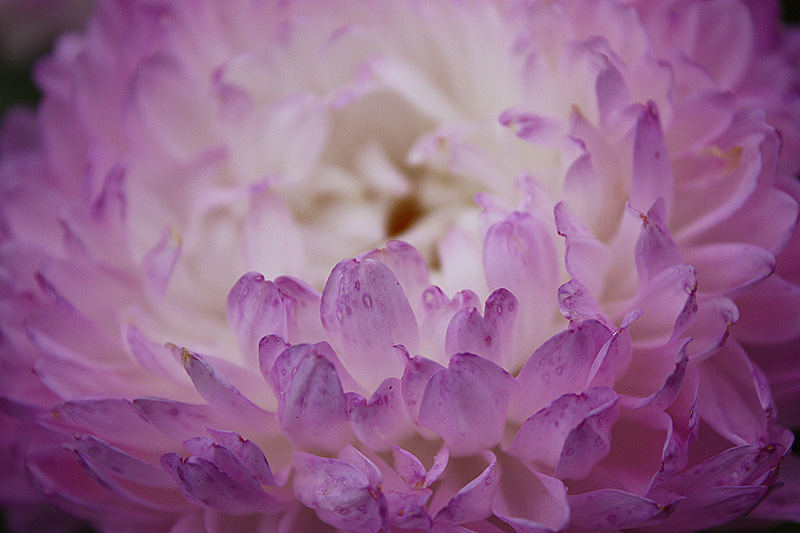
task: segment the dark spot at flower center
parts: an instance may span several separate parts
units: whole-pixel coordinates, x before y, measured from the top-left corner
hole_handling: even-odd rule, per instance
[[[424,211],[418,200],[415,196],[407,196],[396,201],[390,209],[386,219],[386,233],[387,237],[393,237],[402,234],[413,226],[423,215]]]

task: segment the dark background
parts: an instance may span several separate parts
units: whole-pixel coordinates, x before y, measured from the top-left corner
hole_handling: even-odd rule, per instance
[[[31,69],[36,57],[46,53],[50,47],[50,43],[41,43],[36,51],[32,53],[29,60],[11,62],[7,61],[0,61],[0,117],[12,105],[25,105],[33,108],[40,98],[40,93],[32,82],[30,75]],[[800,24],[800,0],[782,0],[785,21],[791,24]],[[785,533],[800,532],[800,525],[791,525],[791,524],[768,529],[763,531],[771,533]],[[800,454],[800,434],[796,433],[794,452]],[[0,533],[7,533],[0,510]],[[94,533],[91,528],[78,529],[75,533]]]

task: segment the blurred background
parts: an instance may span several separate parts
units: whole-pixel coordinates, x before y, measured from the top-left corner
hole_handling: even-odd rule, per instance
[[[41,96],[31,78],[31,71],[37,59],[49,51],[56,37],[66,31],[80,30],[84,20],[91,9],[92,0],[0,0],[0,118],[10,106],[22,105],[34,108]],[[800,0],[782,0],[785,21],[790,24],[800,24]],[[770,533],[781,533],[800,532],[800,525],[785,525],[766,530]],[[800,432],[796,432],[794,453],[800,453]],[[0,509],[0,533],[8,532]],[[92,533],[92,529],[79,527],[75,533]]]

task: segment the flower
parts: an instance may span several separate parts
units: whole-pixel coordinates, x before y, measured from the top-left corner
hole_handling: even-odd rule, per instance
[[[456,2],[414,0],[297,2],[164,2],[103,2],[81,35],[66,35],[35,71],[45,97],[36,113],[9,112],[0,139],[0,190],[3,471],[2,500],[17,514],[49,503],[104,530],[191,531],[422,530],[705,529],[741,518],[800,520],[800,481],[779,471],[797,473],[790,428],[798,423],[800,296],[798,209],[800,157],[799,33],[779,27],[776,2],[615,0]]]

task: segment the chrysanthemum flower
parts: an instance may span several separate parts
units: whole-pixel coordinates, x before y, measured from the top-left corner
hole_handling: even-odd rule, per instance
[[[65,35],[34,73],[45,97],[35,114],[15,110],[6,117],[0,140],[0,301],[3,475],[0,497],[19,524],[49,503],[106,531],[544,531],[641,528],[696,531],[738,520],[800,520],[800,469],[791,454],[791,428],[800,422],[800,233],[797,229],[800,157],[800,34],[779,27],[776,3],[762,0],[367,1],[110,1],[100,3],[84,34]]]

